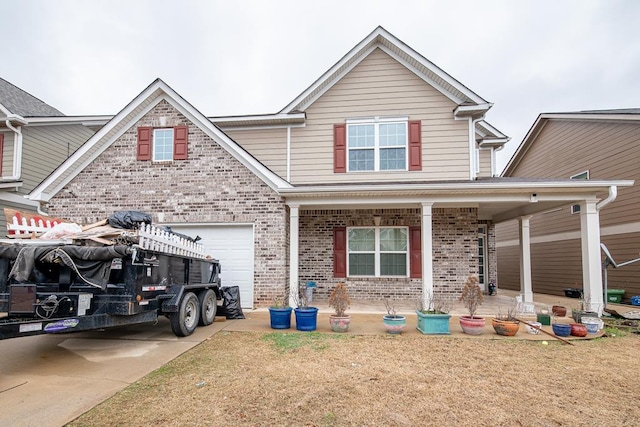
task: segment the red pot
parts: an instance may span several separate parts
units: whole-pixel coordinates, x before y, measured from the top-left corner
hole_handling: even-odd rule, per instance
[[[572,336],[583,337],[587,336],[587,330],[585,325],[576,323],[573,323],[569,326],[571,326],[571,334]]]
[[[565,317],[567,312],[567,311],[566,307],[562,306],[554,305],[552,308],[552,312],[555,316],[560,317]]]

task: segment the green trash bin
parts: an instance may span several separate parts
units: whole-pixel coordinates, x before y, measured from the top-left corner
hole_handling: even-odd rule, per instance
[[[621,303],[622,299],[623,296],[625,292],[624,290],[616,289],[608,289],[607,292],[607,300],[608,302],[617,303]]]

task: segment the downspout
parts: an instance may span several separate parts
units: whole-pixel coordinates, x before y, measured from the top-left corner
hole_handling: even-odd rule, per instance
[[[607,205],[614,201],[617,197],[617,186],[614,185],[609,187],[609,194],[607,198],[601,201],[596,204],[596,210],[599,211]]]
[[[475,165],[475,127],[478,122],[484,119],[484,114],[476,119],[472,119],[472,117],[469,117],[470,124],[469,135],[469,143],[470,165],[469,163],[470,169],[470,180],[474,180],[476,178]]]
[[[16,119],[22,122],[26,123],[26,120],[19,116],[12,113],[1,104],[0,105],[0,110],[5,114],[6,118],[5,123],[7,128],[13,131],[16,135],[14,143],[14,147],[13,170],[12,168],[13,175],[9,177],[1,177],[10,180],[16,180],[20,179],[21,175],[22,148],[23,136],[21,130],[21,126],[15,127],[11,124],[11,119]]]
[[[287,126],[287,138],[286,145],[287,143],[286,154],[286,180],[291,183],[291,126]]]

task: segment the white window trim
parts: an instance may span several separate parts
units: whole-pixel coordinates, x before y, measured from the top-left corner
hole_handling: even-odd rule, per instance
[[[570,176],[570,179],[583,180],[589,180],[590,178],[589,170],[585,170],[577,174]],[[570,213],[573,214],[579,214],[580,212],[580,205],[578,204],[572,204],[570,208]]]
[[[409,231],[409,227],[405,226],[357,226],[353,227],[347,227],[347,252],[346,256],[347,260],[347,277],[354,278],[405,278],[409,277],[410,269],[410,252]],[[406,251],[386,251],[383,253],[401,253],[406,252],[406,275],[380,275],[380,256],[382,252],[380,250],[380,229],[402,229],[406,230],[407,242]],[[374,276],[364,275],[350,275],[350,254],[370,254],[372,251],[357,251],[351,252],[349,249],[349,231],[353,229],[373,229],[375,234],[374,253]]]
[[[483,243],[482,247],[483,251],[483,263],[482,267],[484,272],[482,276],[478,273],[478,278],[483,277],[479,284],[485,286],[486,284],[488,273],[488,228],[486,224],[478,224],[478,247],[479,245],[481,237],[483,239]],[[479,265],[480,268],[480,262]]]
[[[381,117],[378,116],[369,118],[346,119],[346,139],[347,157],[346,161],[347,167],[347,172],[356,173],[385,172],[399,172],[408,171],[409,155],[409,137],[408,116],[396,117]],[[404,147],[405,149],[405,169],[380,170],[380,155],[379,134],[379,124],[405,124],[405,131],[406,139]],[[365,125],[370,124],[374,125],[374,143],[373,147],[359,147],[349,148],[349,127],[352,125]],[[374,170],[350,170],[349,154],[350,150],[371,150],[372,148],[374,152]],[[386,146],[382,149],[391,148],[401,148],[401,146]]]
[[[175,136],[175,128],[153,128],[152,147],[152,161],[160,163],[167,162],[173,162],[173,158],[175,154],[174,152]],[[156,131],[171,131],[171,141],[172,139],[171,148],[171,159],[164,159],[160,160],[156,159]]]

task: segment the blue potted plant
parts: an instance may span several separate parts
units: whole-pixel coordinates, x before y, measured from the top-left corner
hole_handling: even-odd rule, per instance
[[[291,326],[291,315],[292,309],[288,303],[288,295],[285,293],[284,295],[274,296],[272,305],[269,309],[270,317],[270,325],[272,329],[289,329]]]
[[[383,316],[383,323],[386,329],[387,333],[392,334],[401,334],[404,330],[406,323],[406,316],[397,314],[394,302],[390,299],[386,299],[384,302],[387,313],[388,314]]]
[[[305,289],[298,289],[298,293],[294,296],[295,302],[297,307],[293,310],[295,315],[296,323],[296,329],[302,331],[312,331],[316,330],[317,324],[317,318],[318,308],[309,306],[308,294]]]

